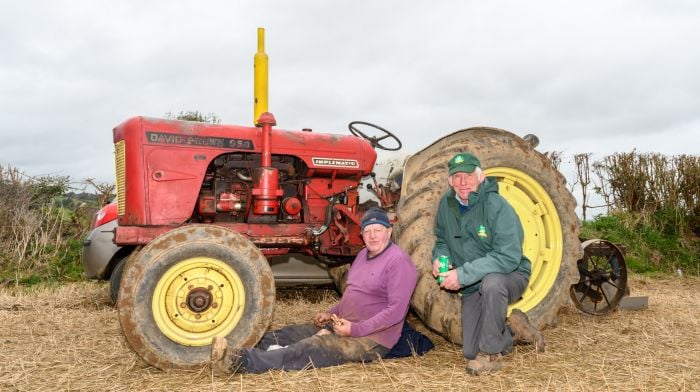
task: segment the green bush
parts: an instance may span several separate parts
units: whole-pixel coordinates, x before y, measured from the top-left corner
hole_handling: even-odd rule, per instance
[[[0,219],[3,223],[0,227],[0,282],[10,281],[30,285],[43,281],[56,282],[81,279],[82,271],[81,262],[82,240],[88,232],[92,215],[97,208],[96,198],[92,196],[92,202],[78,199],[73,193],[68,193],[69,178],[48,176],[44,177],[33,177],[25,175],[14,168],[0,166]]]
[[[700,239],[682,223],[688,221],[687,217],[674,210],[664,209],[648,215],[637,213],[618,212],[603,216],[598,216],[592,221],[584,222],[582,232],[582,238],[602,238],[617,244],[623,244],[625,249],[625,258],[629,270],[640,273],[651,273],[655,272],[672,273],[679,268],[689,274],[700,275]]]

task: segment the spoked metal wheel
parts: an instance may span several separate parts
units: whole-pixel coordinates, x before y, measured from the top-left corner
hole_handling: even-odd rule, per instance
[[[570,296],[575,306],[580,310],[588,314],[599,315],[607,314],[616,308],[625,294],[627,283],[627,270],[625,260],[619,248],[609,241],[597,239],[585,241],[582,245],[584,249],[584,257],[577,262],[580,278],[579,282],[570,287]]]

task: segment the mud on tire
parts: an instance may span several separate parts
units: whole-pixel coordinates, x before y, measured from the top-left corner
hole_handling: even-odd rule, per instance
[[[525,229],[524,251],[533,263],[533,271],[528,288],[522,299],[509,307],[521,309],[539,328],[555,323],[559,308],[567,302],[569,287],[579,279],[576,264],[582,254],[578,234],[578,221],[575,214],[575,200],[566,187],[564,178],[544,155],[536,151],[526,142],[518,136],[503,130],[492,128],[470,128],[449,135],[414,155],[406,163],[398,211],[398,223],[395,228],[399,244],[412,258],[419,272],[419,278],[412,300],[412,308],[428,326],[452,342],[461,343],[461,304],[460,297],[440,289],[431,273],[432,251],[435,241],[434,232],[435,216],[440,198],[447,189],[447,161],[457,153],[470,152],[479,157],[487,176],[496,176],[499,181],[499,192],[513,205]]]

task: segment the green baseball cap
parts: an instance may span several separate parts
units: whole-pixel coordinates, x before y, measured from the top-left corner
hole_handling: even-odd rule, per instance
[[[480,161],[473,155],[469,153],[461,153],[456,155],[448,161],[448,165],[449,175],[453,175],[454,173],[461,172],[472,173],[476,168],[481,166]]]

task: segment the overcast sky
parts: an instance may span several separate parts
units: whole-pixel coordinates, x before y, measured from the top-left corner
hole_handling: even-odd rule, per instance
[[[134,115],[160,116],[190,110],[216,114],[226,124],[253,125],[253,56],[256,50],[257,27],[266,27],[266,50],[270,59],[270,109],[283,129],[313,128],[316,132],[346,133],[348,121],[363,120],[384,126],[402,138],[405,153],[415,152],[441,136],[470,126],[485,125],[506,129],[520,135],[533,132],[541,138],[540,151],[560,150],[567,156],[585,151],[600,154],[629,151],[700,154],[700,0],[566,1],[132,1],[0,1],[0,165],[12,165],[31,175],[66,175],[77,181],[90,177],[105,182],[113,182],[112,127]]]

